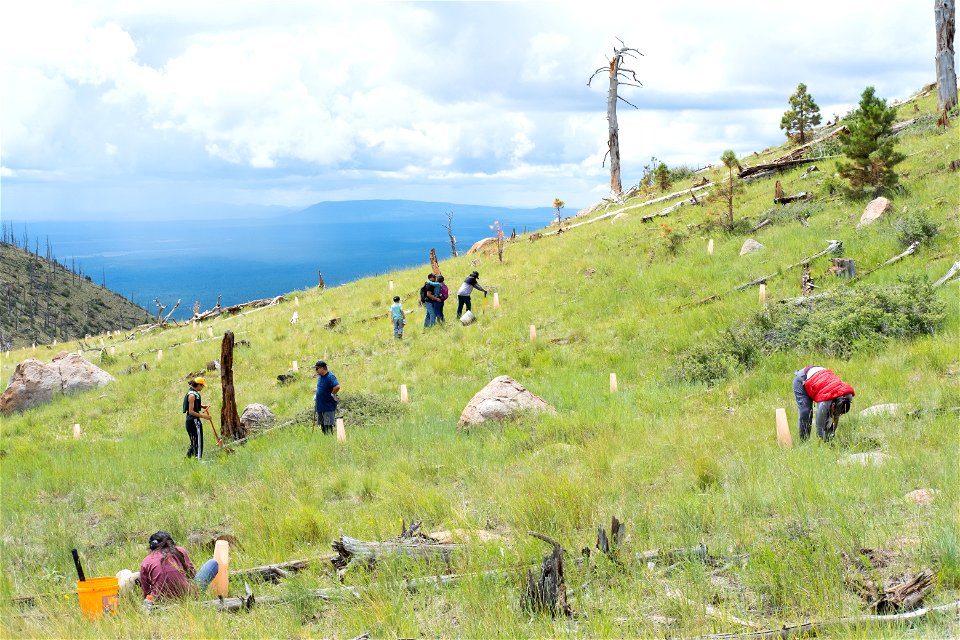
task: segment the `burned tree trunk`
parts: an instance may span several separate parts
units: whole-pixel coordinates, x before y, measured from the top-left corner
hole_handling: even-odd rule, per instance
[[[528,532],[528,534],[552,545],[552,551],[543,558],[539,577],[535,578],[532,570],[528,570],[526,590],[523,601],[524,607],[534,612],[549,613],[555,618],[559,614],[568,617],[572,616],[572,610],[567,600],[563,561],[563,549],[559,543],[544,535],[534,532]]]
[[[956,72],[954,66],[954,39],[956,27],[955,0],[935,0],[935,21],[937,46],[936,61],[936,68],[938,91],[938,111],[942,112],[949,111],[957,104],[958,94]]]
[[[221,373],[222,393],[223,397],[221,411],[221,426],[223,437],[227,439],[236,440],[247,437],[246,429],[240,422],[235,397],[232,366],[234,343],[234,333],[228,330],[224,334],[221,351]]]
[[[813,281],[811,275],[811,271],[809,263],[805,263],[802,268],[801,281],[801,291],[803,296],[808,296],[812,294],[814,287]]]
[[[429,256],[432,272],[435,276],[440,276],[441,274],[440,268],[435,248],[431,248]]]
[[[318,270],[318,280],[319,278],[318,287],[320,289],[324,289],[325,287],[325,283],[322,274],[322,272]]]
[[[597,68],[588,81],[588,87],[596,75],[607,70],[609,74],[609,84],[607,102],[608,140],[608,154],[610,158],[611,194],[618,199],[622,192],[621,169],[617,112],[617,106],[618,100],[622,100],[631,106],[637,107],[618,95],[620,85],[640,86],[634,71],[622,66],[624,56],[635,57],[641,53],[635,49],[626,46],[620,41],[621,47],[614,49],[614,53],[608,62],[608,66]]]

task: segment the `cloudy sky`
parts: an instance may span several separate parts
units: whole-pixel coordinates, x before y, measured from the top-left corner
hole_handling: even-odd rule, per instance
[[[558,196],[574,207],[590,204],[609,192],[609,173],[600,165],[606,148],[605,77],[588,87],[585,80],[607,60],[618,37],[645,55],[630,63],[644,87],[622,91],[639,109],[619,107],[624,186],[635,184],[651,155],[674,164],[701,165],[716,161],[725,148],[746,154],[783,141],[779,123],[789,94],[804,81],[826,117],[849,110],[867,84],[889,99],[904,98],[934,78],[933,2],[820,1],[556,2],[374,2],[161,0],[61,2],[5,2],[0,12],[0,192],[3,218],[12,219],[173,216],[265,206],[306,206],[319,201],[397,198],[508,206],[547,206]]]

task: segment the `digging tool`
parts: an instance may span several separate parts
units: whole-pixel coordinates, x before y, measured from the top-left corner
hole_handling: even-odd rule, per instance
[[[78,576],[79,581],[83,582],[86,580],[84,572],[79,557],[78,550],[75,548],[71,551],[75,566]]]
[[[209,412],[209,408],[205,408],[204,411],[209,420],[210,425],[218,445],[221,449],[228,453],[232,453],[234,449],[224,446],[222,439],[215,428],[212,418]]]

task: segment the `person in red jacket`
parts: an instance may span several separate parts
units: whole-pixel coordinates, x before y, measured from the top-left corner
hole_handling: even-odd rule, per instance
[[[164,531],[158,531],[149,538],[150,552],[141,563],[139,578],[145,599],[143,604],[145,609],[150,609],[157,599],[163,597],[180,597],[185,595],[204,591],[216,575],[219,567],[217,561],[213,559],[207,561],[199,571],[196,570],[186,550],[175,543],[170,534]]]
[[[799,432],[801,440],[806,440],[810,436],[813,407],[813,403],[817,403],[816,414],[816,427],[818,436],[825,441],[830,440],[835,433],[840,415],[847,413],[850,409],[852,399],[855,394],[853,388],[844,382],[832,371],[821,366],[811,365],[796,372],[793,384],[793,388],[799,413]]]

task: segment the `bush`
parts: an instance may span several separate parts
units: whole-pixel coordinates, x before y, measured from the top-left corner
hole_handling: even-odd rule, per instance
[[[751,368],[765,355],[794,349],[819,353],[825,356],[848,358],[858,346],[888,339],[906,339],[935,332],[944,319],[944,303],[938,298],[931,284],[923,278],[911,278],[894,285],[834,290],[804,305],[777,306],[755,315],[749,321],[735,324],[716,337],[681,354],[675,366],[675,376],[682,380],[712,384],[720,381],[732,374]]]
[[[935,237],[939,232],[939,227],[936,223],[929,219],[924,211],[913,213],[907,213],[896,220],[893,224],[898,233],[898,240],[903,246],[907,247],[916,242],[926,244]]]
[[[677,255],[680,249],[688,238],[688,234],[674,229],[669,225],[665,223],[661,225],[661,242],[668,252],[672,255]]]

